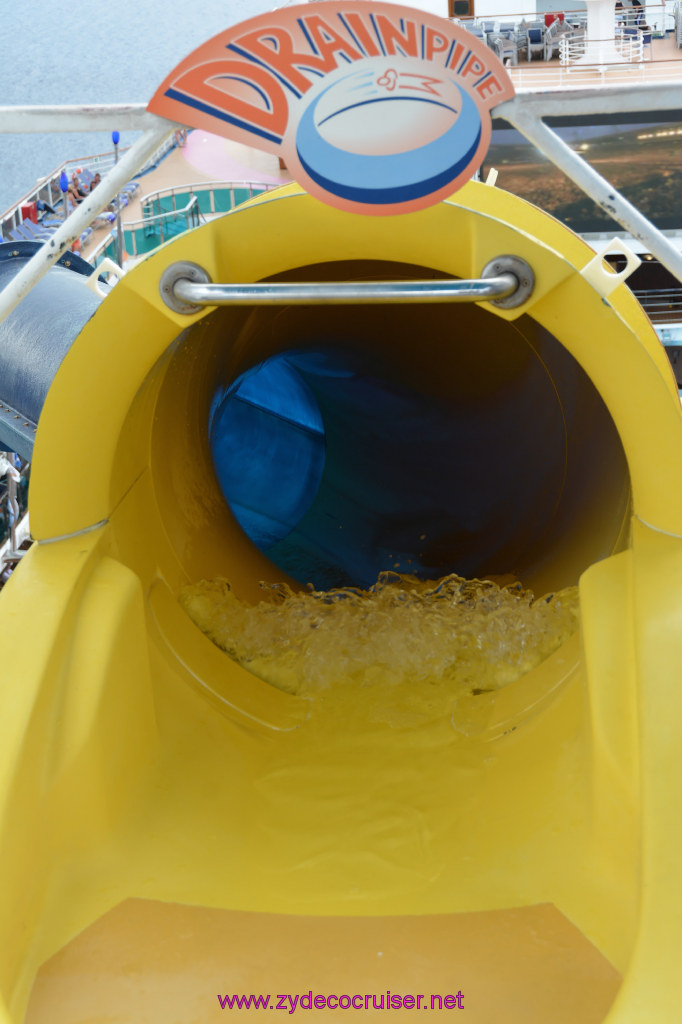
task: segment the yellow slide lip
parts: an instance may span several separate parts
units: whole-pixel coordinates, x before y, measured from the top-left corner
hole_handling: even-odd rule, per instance
[[[471,182],[452,199],[434,208],[396,218],[368,218],[330,210],[292,185],[267,194],[159,249],[120,282],[85,327],[64,360],[46,400],[37,433],[32,500],[32,528],[37,539],[68,535],[108,519],[145,464],[117,451],[123,425],[142,382],[185,330],[211,314],[209,309],[188,318],[171,312],[162,300],[157,287],[164,268],[180,256],[204,266],[214,281],[254,281],[331,258],[384,259],[387,251],[397,262],[420,263],[459,277],[476,277],[488,261],[506,250],[526,259],[536,272],[536,289],[527,304],[515,310],[493,310],[502,319],[513,320],[527,313],[561,339],[596,384],[618,428],[630,466],[635,514],[654,528],[682,536],[682,504],[670,498],[682,476],[682,422],[674,379],[663,349],[641,308],[626,287],[621,285],[604,301],[579,274],[594,254],[590,247],[552,218],[499,189]],[[51,498],[59,486],[60,452],[71,451],[76,462],[91,468],[56,504]],[[79,416],[72,415],[73,394],[79,395]],[[658,454],[653,466],[650,452],[654,445]]]
[[[432,210],[375,221],[326,209],[294,187],[270,194],[163,247],[121,280],[77,338],[48,393],[38,432],[31,497],[32,528],[38,540],[0,596],[0,633],[10,685],[0,689],[0,716],[9,732],[0,754],[0,870],[6,914],[0,915],[0,986],[12,1021],[21,1021],[37,967],[91,923],[130,897],[247,914],[318,918],[419,918],[503,911],[551,902],[627,976],[610,1024],[677,1024],[681,894],[676,861],[682,838],[674,809],[682,791],[679,766],[682,560],[682,413],[665,352],[626,286],[603,299],[581,274],[593,251],[554,220],[501,191],[473,183]],[[204,265],[214,280],[255,280],[333,260],[387,259],[470,278],[503,251],[519,255],[533,266],[538,286],[525,308],[494,312],[506,329],[527,315],[568,348],[602,396],[623,443],[628,466],[613,488],[613,514],[602,530],[608,555],[590,565],[581,578],[584,630],[516,685],[471,699],[465,708],[414,729],[363,719],[362,708],[340,723],[311,702],[276,691],[225,659],[181,614],[173,596],[190,575],[231,569],[249,597],[274,568],[239,530],[212,490],[195,486],[211,470],[204,412],[223,352],[211,309],[187,318],[169,312],[157,291],[163,268],[180,257]],[[590,518],[573,532],[565,560],[577,576],[585,567],[578,556]],[[225,345],[235,374],[250,355]],[[634,518],[627,518],[630,481]]]
[[[176,597],[162,580],[156,579],[148,592],[149,608],[157,629],[175,666],[181,666],[189,682],[215,702],[221,713],[269,730],[286,731],[300,728],[311,715],[311,702],[305,698],[286,693],[271,686],[236,664],[231,664],[229,674],[225,670],[225,654],[198,630],[178,604]],[[202,672],[196,671],[199,664]]]

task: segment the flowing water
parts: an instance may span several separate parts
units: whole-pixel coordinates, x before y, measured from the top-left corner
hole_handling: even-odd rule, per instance
[[[577,630],[579,613],[577,586],[538,598],[519,583],[502,586],[491,580],[467,580],[454,574],[431,582],[385,571],[372,588],[293,592],[286,584],[263,585],[263,601],[253,606],[238,599],[225,579],[206,580],[184,587],[179,598],[187,613],[205,634],[247,670],[285,691],[306,696],[337,688],[380,687],[436,690],[446,698],[501,689],[536,667]]]

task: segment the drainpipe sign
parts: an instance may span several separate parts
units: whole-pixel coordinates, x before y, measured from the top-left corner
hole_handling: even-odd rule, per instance
[[[290,6],[247,20],[212,38],[183,60],[160,86],[147,107],[154,114],[278,155],[301,187],[336,208],[363,214],[390,215],[426,208],[451,194],[470,179],[483,162],[491,136],[491,108],[515,95],[505,67],[481,39],[444,19],[409,7],[358,0],[328,0],[323,4]]]

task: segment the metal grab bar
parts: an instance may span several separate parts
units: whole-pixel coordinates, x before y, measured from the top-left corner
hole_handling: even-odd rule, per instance
[[[177,280],[173,294],[183,302],[197,306],[242,305],[315,305],[369,303],[373,304],[423,302],[463,302],[507,297],[518,288],[517,278],[510,274],[503,274],[498,277],[482,280],[374,282],[251,284],[197,284],[185,279]]]
[[[501,256],[487,264],[479,279],[459,279],[416,281],[371,281],[231,284],[213,284],[203,269],[195,264],[183,261],[170,265],[161,276],[160,291],[165,303],[176,312],[191,315],[208,306],[253,305],[310,305],[428,303],[491,301],[504,308],[514,308],[527,300],[534,288],[534,274],[526,262],[515,256]]]

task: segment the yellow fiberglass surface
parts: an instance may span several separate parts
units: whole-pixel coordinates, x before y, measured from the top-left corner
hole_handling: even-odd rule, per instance
[[[0,773],[0,1020],[9,1022],[221,1020],[236,996],[272,997],[241,1013],[269,1021],[272,1007],[319,1021],[339,1019],[341,1005],[370,1015],[426,1009],[481,1022],[678,1022],[682,892],[679,876],[682,708],[682,415],[666,356],[641,308],[623,283],[607,294],[582,274],[594,252],[555,220],[500,190],[473,183],[436,208],[393,218],[368,218],[326,208],[293,186],[279,190],[174,240],[125,275],[83,329],[53,380],[38,428],[29,502],[34,544],[0,595],[2,658]],[[245,603],[259,600],[259,583],[306,583],[247,536],[220,490],[206,427],[217,395],[270,358],[291,352],[331,352],[345,371],[327,375],[326,396],[356,378],[357,360],[371,359],[371,379],[421,396],[453,417],[455,438],[499,513],[490,528],[501,540],[492,566],[490,539],[472,530],[472,575],[517,578],[539,595],[579,584],[580,628],[540,664],[501,689],[470,687],[447,706],[415,718],[378,713],[370,685],[301,694],[285,692],[217,648],[187,617],[177,598],[185,585],[222,576]],[[536,286],[524,305],[507,311],[491,304],[406,307],[210,308],[188,316],[170,311],[158,290],[164,268],[181,259],[201,265],[214,281],[470,278],[503,253],[519,256],[533,268]],[[373,428],[359,389],[352,397],[339,473],[359,510],[368,498],[353,480]],[[412,429],[396,423],[395,445],[408,445]],[[322,531],[320,544],[332,557],[338,540]],[[415,498],[408,478],[401,482],[407,507]],[[460,551],[463,531],[442,534]]]

